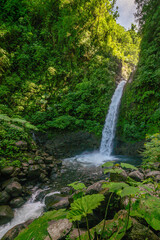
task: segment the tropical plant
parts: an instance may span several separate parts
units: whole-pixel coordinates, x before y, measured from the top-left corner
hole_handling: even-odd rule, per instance
[[[79,221],[84,217],[86,220],[88,235],[89,239],[91,240],[87,215],[90,214],[92,214],[94,209],[96,209],[101,203],[104,199],[104,196],[101,194],[95,194],[91,195],[85,196],[74,201],[71,205],[71,209],[68,214],[67,217],[69,219],[74,222],[77,221]]]

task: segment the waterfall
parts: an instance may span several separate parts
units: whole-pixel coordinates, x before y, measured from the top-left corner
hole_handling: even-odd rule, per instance
[[[111,102],[108,113],[106,117],[104,128],[102,134],[102,138],[100,148],[100,153],[106,155],[106,156],[110,156],[112,152],[113,148],[113,141],[115,136],[118,113],[119,108],[123,91],[126,81],[122,80],[118,85],[112,97]]]

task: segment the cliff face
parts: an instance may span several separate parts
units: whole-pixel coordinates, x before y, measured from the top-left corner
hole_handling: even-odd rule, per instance
[[[156,0],[153,6],[149,5],[143,17],[144,21],[142,28],[142,38],[140,55],[140,59],[138,64],[137,69],[132,81],[128,81],[123,95],[121,104],[117,130],[117,136],[124,142],[135,142],[143,140],[147,134],[151,134],[159,132],[160,126],[160,47],[160,3]]]

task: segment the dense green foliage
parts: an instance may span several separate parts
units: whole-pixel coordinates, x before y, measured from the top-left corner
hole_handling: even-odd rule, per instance
[[[28,159],[27,155],[25,154],[25,150],[31,150],[33,146],[31,145],[33,144],[32,139],[31,130],[37,130],[36,127],[35,127],[25,120],[23,119],[15,118],[11,118],[6,115],[0,114],[0,169],[1,167],[10,166],[16,166],[20,167],[23,161],[27,161]],[[17,143],[20,142],[23,146],[20,147]]]
[[[134,30],[134,26],[128,32],[121,26],[117,24],[115,20],[117,13],[113,11],[114,1],[85,0],[81,1],[77,0],[48,0],[44,1],[40,0],[31,1],[23,0],[2,0],[0,4],[1,9],[0,24],[0,81],[1,113],[5,113],[10,116],[19,115],[30,121],[41,129],[57,128],[74,130],[77,129],[85,129],[91,132],[101,133],[102,128],[111,97],[115,88],[116,75],[120,73],[122,64],[126,77],[129,74],[133,66],[137,63],[138,55],[139,38]]]
[[[155,134],[151,136],[147,136],[147,141],[144,145],[145,148],[143,152],[142,153],[143,158],[144,160],[144,164],[146,164],[146,163],[151,165],[151,167],[154,163],[159,162],[160,162],[160,134],[156,133],[158,134]]]
[[[143,8],[139,3],[139,10],[138,15],[140,20],[141,26],[142,37],[140,57],[136,73],[133,79],[132,83],[128,83],[123,96],[122,101],[119,122],[118,124],[119,126],[118,134],[126,141],[137,141],[145,138],[145,134],[153,134],[159,132],[160,126],[160,60],[160,3],[158,0],[152,1],[140,1],[136,1],[142,3]]]

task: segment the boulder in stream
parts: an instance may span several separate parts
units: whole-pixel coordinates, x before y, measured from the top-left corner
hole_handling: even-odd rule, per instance
[[[22,197],[19,197],[12,199],[10,202],[11,207],[16,208],[17,208],[21,207],[24,203],[24,201]]]
[[[6,191],[2,191],[1,193],[0,191],[0,204],[4,204],[8,203],[8,202],[10,198],[10,196]]]
[[[53,210],[57,210],[69,207],[70,204],[69,203],[68,197],[63,197],[60,201],[54,204],[50,207],[50,211],[52,209]]]
[[[14,216],[14,214],[11,208],[7,205],[3,205],[1,206],[0,207],[0,225],[2,225],[10,221]]]

